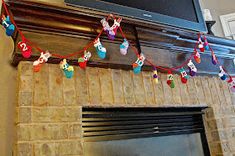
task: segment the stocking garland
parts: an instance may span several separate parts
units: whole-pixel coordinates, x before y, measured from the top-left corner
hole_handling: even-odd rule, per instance
[[[29,43],[24,37],[22,33],[15,24],[14,19],[10,19],[9,15],[8,10],[3,0],[3,5],[5,9],[8,14],[8,16],[2,16],[2,24],[6,31],[6,36],[12,36],[16,28],[19,33],[20,33],[22,37],[22,41],[20,41],[17,45],[21,52],[23,57],[27,58],[31,57],[32,49]],[[110,40],[114,40],[118,29],[122,20],[122,18],[115,19],[113,15],[110,15],[107,19],[105,18],[101,20],[102,25],[104,30],[107,34],[107,35]],[[201,34],[199,34],[197,45],[201,52],[207,51],[211,50],[212,63],[215,65],[220,64],[216,56],[213,51],[210,47],[206,36],[204,36],[204,41],[203,43]],[[187,83],[189,77],[183,67],[184,66],[180,66],[169,70],[167,76],[167,84],[172,88],[176,87],[175,86],[172,72],[171,70],[179,69],[181,75],[181,79],[182,83]],[[42,65],[47,62],[51,54],[47,51],[42,53],[40,48],[36,47],[41,53],[40,57],[35,61],[33,62],[33,66],[34,72],[40,71]],[[223,80],[227,80],[228,83],[232,92],[235,92],[235,80],[226,72],[222,66],[220,66],[220,71],[218,75]],[[94,41],[94,46],[97,52],[98,56],[103,60],[106,56],[106,49],[101,43],[99,38]],[[67,78],[72,78],[74,70],[72,66],[70,66],[67,62],[65,58],[60,64],[61,69],[63,69],[64,73]],[[135,63],[133,63],[133,70],[135,74],[140,73],[143,65],[144,65],[145,58],[143,54],[140,55]],[[80,67],[84,69],[91,56],[91,52],[85,52],[83,56],[78,59],[78,63]],[[123,43],[120,46],[120,53],[125,56],[129,47],[129,43],[125,36],[120,27],[120,30],[124,39]],[[195,76],[197,69],[190,59],[188,63],[189,73],[190,76]],[[201,62],[200,54],[195,47],[194,52],[194,58],[197,63]],[[157,70],[154,66],[153,75],[154,83],[158,83],[158,77]],[[110,16],[114,19],[114,23],[110,28],[108,21]],[[58,58],[63,58],[63,56],[56,54],[52,55],[60,57]],[[153,65],[148,59],[147,62]],[[101,31],[99,35],[97,36],[101,36],[102,31]],[[228,81],[227,79],[229,75],[230,79]],[[163,70],[167,70],[164,67]]]

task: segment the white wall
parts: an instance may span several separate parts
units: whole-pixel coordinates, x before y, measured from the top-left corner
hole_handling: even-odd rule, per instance
[[[231,13],[235,13],[235,0],[200,0],[200,2],[203,10],[204,9],[210,9],[213,19],[214,20],[216,20],[216,24],[212,27],[214,28],[212,29],[216,36],[224,37],[224,33],[222,27],[219,16]]]

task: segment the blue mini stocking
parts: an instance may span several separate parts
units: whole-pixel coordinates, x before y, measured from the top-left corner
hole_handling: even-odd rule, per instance
[[[6,31],[7,36],[12,36],[12,34],[13,34],[15,30],[15,26],[11,23],[10,18],[9,16],[5,17],[4,15],[2,18],[2,24],[6,30]]]
[[[106,56],[106,48],[102,46],[104,45],[101,44],[99,37],[94,43],[94,47],[96,48],[96,51],[98,55],[101,59],[104,59]]]
[[[134,74],[139,74],[141,71],[142,67],[144,64],[144,62],[145,58],[143,54],[141,54],[135,63],[132,64],[133,68]]]
[[[67,62],[66,59],[62,59],[64,60],[60,62],[60,67],[64,72],[64,76],[65,74],[66,78],[70,78],[69,79],[73,77],[74,73],[74,69],[72,65],[71,67]]]

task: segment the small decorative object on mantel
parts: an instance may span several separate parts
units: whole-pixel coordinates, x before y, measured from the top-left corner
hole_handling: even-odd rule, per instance
[[[124,39],[123,43],[120,45],[120,52],[122,55],[126,55],[127,53],[128,47],[129,49],[129,44],[127,40],[128,39]]]
[[[195,65],[193,63],[191,59],[188,64],[187,63],[189,70],[190,77],[191,75],[192,77],[196,75],[197,71],[197,69]]]
[[[226,73],[221,65],[220,68],[219,66],[220,70],[219,74],[218,74],[221,80],[225,81],[227,78]]]
[[[167,76],[167,83],[171,88],[175,88],[175,85],[173,75],[171,70],[169,70]]]
[[[118,29],[120,27],[120,23],[122,19],[123,18],[114,19],[114,23],[110,28],[110,26],[106,18],[103,18],[101,21],[102,27],[103,25],[103,28],[107,35],[110,40],[114,40]],[[114,16],[112,14],[111,13],[110,17]]]
[[[156,85],[157,83],[158,85],[159,81],[158,79],[159,79],[156,67],[154,67],[153,70],[153,80]]]
[[[204,44],[205,50],[209,51],[210,50],[208,41],[205,35],[204,37]]]
[[[145,58],[144,54],[141,53],[139,57],[136,61],[137,62],[133,63],[132,67],[133,66],[134,75],[135,74],[139,74],[141,71],[142,67],[144,64]]]
[[[179,70],[181,74],[181,82],[184,84],[186,84],[188,79],[189,79],[189,77],[184,69],[185,68],[180,68]]]
[[[2,18],[2,24],[6,31],[7,36],[12,36],[12,34],[13,34],[15,30],[15,26],[12,24],[9,16],[5,17],[5,15],[3,15]]]
[[[49,57],[51,57],[51,54],[47,51],[45,52],[41,52],[41,54],[39,58],[37,58],[39,59],[33,62],[33,66],[34,72],[39,72],[41,68],[42,65],[48,61]]]
[[[198,47],[202,53],[203,52],[205,51],[204,47],[204,43],[202,42],[201,35],[200,35],[198,39]]]
[[[69,79],[73,77],[74,73],[74,69],[72,65],[71,67],[67,62],[66,59],[63,59],[60,63],[60,67],[64,72],[64,76],[65,74],[66,78],[70,78]]]
[[[106,56],[106,48],[102,46],[104,45],[101,44],[99,37],[96,41],[95,39],[94,46],[96,49],[98,56],[102,59],[104,59]]]
[[[194,51],[195,55],[194,53],[194,61],[195,59],[196,63],[200,64],[198,63],[201,63],[201,59],[200,54],[195,47]]]
[[[230,89],[234,94],[235,92],[235,81],[231,76],[230,79],[227,81],[229,85]]]
[[[88,51],[89,52],[85,51],[83,56],[78,59],[78,61],[80,68],[85,69],[87,65],[87,63],[91,57],[91,53]]]
[[[211,50],[212,60],[212,62],[215,66],[218,62],[216,55],[215,55],[213,50]]]

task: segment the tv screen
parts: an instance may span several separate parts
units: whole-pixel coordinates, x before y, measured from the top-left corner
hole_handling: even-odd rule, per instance
[[[117,14],[137,19],[145,20],[150,22],[168,25],[197,31],[206,32],[206,28],[205,23],[203,19],[201,9],[198,0],[65,0],[66,3],[70,5],[87,8],[100,11]]]

